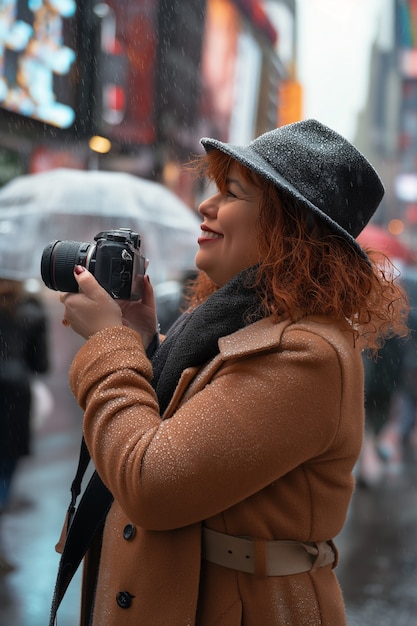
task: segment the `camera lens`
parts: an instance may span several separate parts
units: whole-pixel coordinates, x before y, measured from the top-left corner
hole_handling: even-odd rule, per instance
[[[46,286],[51,289],[58,291],[75,293],[78,292],[78,285],[73,275],[75,265],[80,264],[85,266],[89,248],[92,244],[69,241],[61,241],[57,240],[47,245],[43,252],[41,260],[41,276]]]

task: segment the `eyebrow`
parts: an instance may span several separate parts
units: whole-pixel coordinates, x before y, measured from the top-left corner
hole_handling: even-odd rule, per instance
[[[247,192],[238,179],[227,177],[225,182],[228,184],[234,183],[236,185],[240,188],[242,192]]]

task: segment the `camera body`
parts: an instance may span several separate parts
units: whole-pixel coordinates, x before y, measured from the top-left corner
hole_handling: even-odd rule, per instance
[[[43,251],[41,262],[41,275],[46,287],[58,291],[74,293],[78,292],[78,284],[73,275],[74,265],[81,265],[85,267],[91,272],[102,287],[115,299],[128,300],[139,300],[142,296],[143,283],[146,266],[146,262],[140,251],[141,240],[139,234],[127,228],[119,228],[98,233],[94,238],[94,243],[57,240],[48,244]]]

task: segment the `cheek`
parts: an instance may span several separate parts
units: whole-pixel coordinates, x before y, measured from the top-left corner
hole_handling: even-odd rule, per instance
[[[240,242],[241,240],[241,246],[246,257],[254,258],[258,259],[259,253],[259,248],[257,238],[257,224],[254,220],[247,229],[242,232]]]

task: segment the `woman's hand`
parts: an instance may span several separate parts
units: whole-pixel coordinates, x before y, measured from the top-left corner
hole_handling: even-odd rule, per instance
[[[90,272],[82,266],[75,266],[74,275],[79,287],[79,293],[67,293],[60,296],[61,302],[65,305],[65,309],[63,323],[72,327],[75,332],[87,339],[97,332],[107,327],[123,325],[121,309],[116,302],[101,286]]]
[[[148,277],[146,274],[143,282],[142,299],[139,301],[125,301],[119,300],[118,304],[122,312],[123,318],[123,323],[137,332],[141,335],[145,349],[150,345],[157,331],[157,318],[156,307],[153,289]]]
[[[64,325],[70,325],[75,332],[87,339],[97,332],[107,327],[125,325],[140,333],[145,349],[149,346],[157,331],[156,309],[153,291],[147,275],[144,279],[142,301],[123,301],[113,299],[100,285],[91,273],[82,266],[76,266],[74,273],[75,278],[79,286],[79,293],[67,293],[60,296],[61,302],[65,305],[64,320]]]

